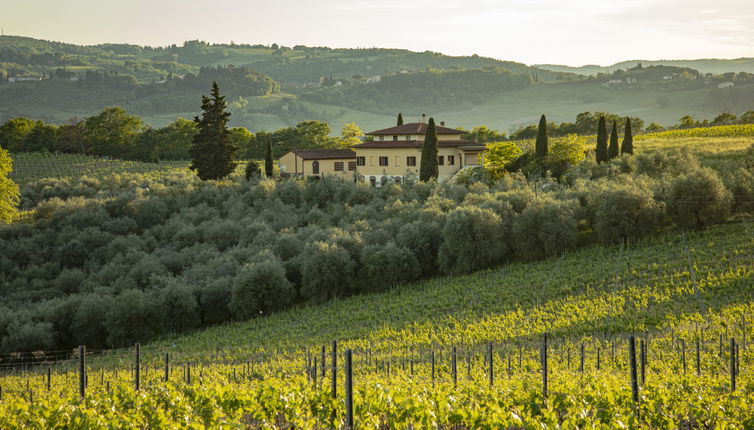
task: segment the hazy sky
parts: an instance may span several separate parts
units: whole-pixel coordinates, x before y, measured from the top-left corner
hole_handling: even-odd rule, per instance
[[[83,44],[122,42],[155,45],[181,44],[184,40],[198,39],[214,42],[301,44],[337,47],[396,47],[420,51],[429,50],[455,55],[474,54],[527,63],[590,64],[607,64],[632,59],[731,58],[754,55],[754,0],[472,0],[464,1],[422,0],[135,0],[0,0],[0,25],[6,33]]]

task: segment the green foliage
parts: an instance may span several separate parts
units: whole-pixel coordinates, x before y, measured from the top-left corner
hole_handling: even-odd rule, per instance
[[[730,191],[726,189],[718,174],[709,168],[701,168],[690,172],[675,179],[671,184],[667,199],[668,212],[678,227],[696,229],[702,229],[724,220],[730,214],[732,202],[732,196]]]
[[[250,180],[256,178],[261,178],[262,172],[259,165],[256,161],[249,161],[246,165],[244,172],[244,176],[246,180]]]
[[[601,163],[609,161],[608,148],[608,137],[606,128],[606,124],[604,116],[599,118],[599,123],[597,133],[596,158],[597,163]]]
[[[413,252],[405,248],[400,248],[391,242],[385,245],[378,245],[368,246],[363,249],[361,256],[365,273],[372,282],[378,285],[378,290],[383,286],[388,287],[394,287],[401,283],[409,282],[416,279],[420,272],[421,268],[418,261]]]
[[[398,126],[403,125],[404,121],[403,120],[402,113],[398,113],[397,121],[396,125]]]
[[[438,259],[441,270],[446,273],[459,273],[470,272],[494,265],[502,261],[508,254],[510,250],[510,215],[503,218],[491,210],[474,207],[453,209],[449,214],[442,232],[442,242],[439,250]]]
[[[194,136],[190,152],[192,159],[191,169],[196,171],[198,176],[203,180],[216,179],[221,179],[229,175],[235,168],[234,158],[238,149],[231,144],[227,124],[230,113],[225,111],[226,105],[224,97],[220,95],[217,83],[213,82],[211,97],[202,96],[202,117],[196,117],[194,121],[197,125],[198,131]]]
[[[158,301],[160,319],[165,332],[179,332],[184,331],[198,327],[201,321],[199,308],[195,294],[189,287],[178,283],[173,280],[168,280],[166,286],[160,289]]]
[[[295,290],[286,277],[285,271],[281,263],[275,259],[267,258],[262,261],[249,264],[243,268],[233,282],[230,309],[236,319],[247,319],[283,309],[295,300]]]
[[[618,157],[619,155],[619,140],[617,128],[617,124],[614,120],[611,131],[609,144],[608,151],[608,161]]]
[[[629,239],[633,239],[656,232],[663,224],[665,209],[664,204],[655,200],[652,190],[641,184],[628,183],[610,187],[596,196],[597,201],[596,205],[594,227],[601,241],[606,244],[616,243]]]
[[[498,142],[503,141],[508,139],[506,133],[494,129],[490,129],[485,125],[475,127],[469,132],[461,136],[463,139],[468,140],[479,143],[487,143]]]
[[[423,143],[421,158],[419,180],[423,182],[427,182],[438,177],[439,173],[438,158],[438,151],[437,147],[438,141],[434,119],[430,117],[428,124]]]
[[[147,340],[155,334],[157,310],[145,293],[136,289],[126,289],[119,294],[113,302],[113,306],[107,312],[105,324],[108,334],[107,341],[109,345],[120,345]]]
[[[323,242],[314,242],[307,245],[302,256],[302,279],[301,294],[308,299],[317,302],[321,302],[332,298],[346,295],[350,289],[354,274],[355,264],[347,250],[336,245]]]
[[[17,209],[20,199],[18,186],[8,177],[12,170],[12,166],[13,162],[8,151],[0,147],[0,223],[8,223],[12,221],[16,218],[18,213]]]
[[[548,151],[548,147],[547,124],[545,115],[542,115],[539,123],[537,136],[535,144],[535,159],[540,163],[546,158]]]
[[[576,246],[578,232],[577,203],[573,201],[557,201],[546,197],[537,199],[524,209],[521,213],[514,217],[512,231],[516,252],[522,257],[531,259],[557,255]]]
[[[626,118],[626,124],[624,134],[624,138],[620,150],[620,154],[633,154],[633,133],[630,118]]]
[[[265,171],[265,175],[268,179],[274,176],[273,164],[272,151],[272,140],[268,137],[266,141],[265,160],[265,165],[264,163]]]
[[[559,177],[570,167],[578,165],[585,159],[587,150],[587,138],[573,134],[553,139],[549,145],[548,152],[544,160],[544,163],[548,170],[552,172],[554,176]]]
[[[484,167],[490,171],[494,177],[498,178],[504,175],[508,166],[522,155],[522,150],[513,142],[497,142],[486,145],[487,149],[484,153]]]

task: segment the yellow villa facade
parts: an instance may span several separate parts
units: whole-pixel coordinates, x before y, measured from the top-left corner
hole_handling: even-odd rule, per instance
[[[368,182],[376,186],[392,182],[400,182],[407,176],[418,176],[421,163],[421,154],[427,126],[424,122],[406,124],[366,133],[367,140],[348,149],[297,150],[286,153],[280,160],[280,169],[282,174],[300,176],[331,176]],[[463,168],[482,165],[484,146],[461,138],[463,131],[445,127],[442,122],[437,128],[439,180],[447,180]]]

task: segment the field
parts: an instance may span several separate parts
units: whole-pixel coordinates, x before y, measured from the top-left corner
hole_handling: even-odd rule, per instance
[[[337,354],[337,399],[332,399],[330,341],[339,340],[339,351],[352,350],[353,421],[356,428],[532,428],[540,426],[626,428],[749,428],[754,404],[754,376],[750,349],[752,300],[754,225],[749,220],[687,235],[673,233],[620,248],[593,247],[542,262],[514,264],[469,275],[435,279],[381,294],[344,299],[160,341],[140,347],[139,391],[134,390],[133,350],[90,351],[86,400],[78,400],[77,360],[60,351],[51,355],[51,383],[47,389],[47,364],[3,376],[0,427],[131,428],[191,427],[256,428],[339,428],[347,421],[343,354]],[[632,400],[628,336],[633,332],[645,343],[636,347],[638,399]],[[543,391],[540,351],[544,332],[549,334],[546,397]],[[164,353],[170,360],[169,382],[164,382]],[[493,371],[490,375],[488,342],[492,342]],[[323,375],[321,354],[324,350],[326,364]],[[731,350],[731,337],[741,345]],[[733,391],[731,368],[737,381]],[[696,340],[700,345],[697,365]],[[6,356],[4,362],[20,359]]]

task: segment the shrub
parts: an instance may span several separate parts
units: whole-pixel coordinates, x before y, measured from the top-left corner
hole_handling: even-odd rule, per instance
[[[303,263],[302,274],[302,287],[301,292],[304,297],[311,300],[321,302],[331,298],[346,295],[352,292],[351,286],[355,264],[347,250],[327,243],[318,241],[319,242],[308,243],[302,256]]]
[[[690,151],[685,149],[675,149],[664,151],[658,151],[644,152],[639,154],[635,157],[636,171],[637,174],[645,174],[651,177],[657,178],[664,175],[677,176],[700,167],[698,160],[693,155]]]
[[[725,181],[727,189],[730,189],[733,197],[735,211],[743,213],[748,212],[754,212],[754,167],[750,170],[741,168],[727,175]]]
[[[230,311],[229,306],[231,299],[231,287],[233,280],[232,278],[218,278],[210,281],[199,290],[199,301],[200,315],[202,324],[210,324],[219,323],[230,319]]]
[[[677,178],[672,182],[667,202],[669,214],[678,227],[685,228],[702,229],[725,220],[730,213],[732,202],[732,196],[730,191],[726,189],[722,181],[715,171],[708,168],[697,169]]]
[[[575,215],[578,208],[578,203],[572,200],[568,201],[561,201],[546,197],[540,197],[514,218],[513,227],[513,235],[516,249],[518,256],[528,259],[533,259],[557,255],[567,249],[574,247],[577,241],[578,233],[578,221]]]
[[[362,253],[362,263],[368,279],[371,280],[371,284],[380,289],[385,286],[390,287],[394,287],[398,284],[416,279],[420,272],[419,264],[415,256],[407,249],[398,247],[391,242],[383,246],[378,245],[365,247]]]
[[[107,340],[108,344],[114,347],[146,340],[155,334],[155,325],[156,313],[152,301],[141,291],[134,289],[128,289],[121,292],[113,302],[113,306],[108,311],[106,316]]]
[[[509,239],[507,233],[508,227],[502,218],[491,210],[472,207],[459,207],[450,212],[442,232],[442,241],[439,251],[438,260],[442,272],[451,273],[468,272],[489,267],[503,260],[508,253],[510,248]]]
[[[422,222],[416,221],[402,226],[399,231],[396,238],[397,245],[402,248],[408,249],[413,255],[417,261],[422,276],[428,276],[436,274],[438,270],[437,263],[437,257],[439,250],[441,239],[441,228],[437,223],[431,222]]]
[[[624,186],[614,185],[596,197],[595,222],[594,227],[601,241],[606,244],[618,242],[624,239],[638,237],[655,231],[661,226],[664,213],[664,204],[656,201],[651,190],[633,185]]]
[[[25,351],[48,350],[52,349],[54,345],[54,331],[51,323],[45,322],[23,322],[17,321],[10,324],[7,330],[8,334],[2,340],[2,350],[8,352]]]
[[[285,271],[279,260],[272,258],[245,266],[233,281],[230,309],[236,319],[244,319],[279,310],[284,308],[295,300],[295,291],[285,276]]]
[[[198,327],[200,323],[200,315],[199,308],[196,297],[190,288],[171,279],[167,282],[167,286],[160,289],[158,302],[163,330],[169,332],[178,332]]]
[[[75,335],[78,344],[94,348],[99,348],[103,346],[106,338],[106,325],[108,309],[113,305],[111,297],[94,294],[90,294],[83,297],[74,316],[72,324],[72,330]]]

